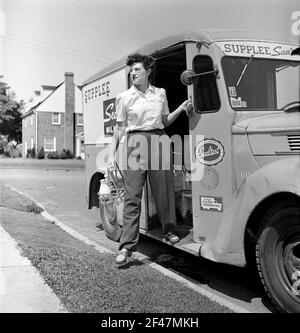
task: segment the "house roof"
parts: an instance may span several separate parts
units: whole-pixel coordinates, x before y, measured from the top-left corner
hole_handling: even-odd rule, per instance
[[[235,40],[249,40],[272,41],[295,44],[298,42],[294,39],[291,39],[290,36],[285,36],[272,33],[268,33],[263,31],[241,30],[220,29],[207,29],[199,31],[197,30],[192,30],[171,35],[154,41],[134,51],[130,52],[131,54],[137,52],[144,54],[150,54],[155,57],[155,52],[183,43],[190,42],[199,42],[209,44],[216,41]],[[125,66],[128,54],[114,62],[86,80],[81,84],[81,88],[85,85],[90,83],[104,76]]]
[[[56,87],[55,88],[52,92],[43,99],[37,102],[37,103],[30,107],[28,111],[26,111],[26,113],[21,117],[24,118],[28,116],[34,112],[38,106],[39,106],[43,103],[49,98],[50,98],[51,95],[54,94],[55,91],[63,84],[64,84],[64,81],[61,83]]]
[[[29,110],[23,115],[23,119],[24,118],[30,115],[35,111],[62,112],[61,110],[65,108],[65,80],[56,87],[55,86],[53,91],[43,99],[39,101],[35,104],[31,106]],[[76,84],[75,86],[75,114],[77,110],[78,111],[82,112],[81,107],[82,107],[81,96],[81,92]],[[41,86],[44,87],[46,86]],[[52,86],[47,86],[50,87]],[[76,92],[77,89],[77,94]]]
[[[45,90],[55,90],[56,88],[56,86],[44,85],[42,85],[42,88]]]

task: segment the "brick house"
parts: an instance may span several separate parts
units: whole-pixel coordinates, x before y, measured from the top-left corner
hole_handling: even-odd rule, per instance
[[[37,150],[44,146],[46,156],[50,152],[60,152],[64,149],[69,150],[77,157],[79,156],[84,158],[83,147],[83,128],[82,105],[82,95],[81,91],[74,83],[74,73],[66,72],[64,81],[56,87],[50,86],[42,86],[41,91],[35,91],[35,97],[24,113],[22,123],[22,131],[23,157],[26,157],[28,149],[35,148]]]

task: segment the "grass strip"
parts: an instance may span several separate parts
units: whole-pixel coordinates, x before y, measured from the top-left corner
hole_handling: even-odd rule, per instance
[[[32,169],[30,168],[45,169],[83,169],[85,166],[85,160],[69,159],[63,160],[41,159],[19,158],[0,158],[0,168],[27,168]]]
[[[3,207],[11,209],[18,210],[30,213],[39,214],[42,212],[42,209],[34,202],[27,197],[20,194],[9,187],[1,183],[0,184],[0,207]]]

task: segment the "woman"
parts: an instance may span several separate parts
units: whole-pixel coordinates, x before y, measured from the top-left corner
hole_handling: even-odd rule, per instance
[[[116,98],[116,118],[117,124],[114,134],[110,155],[108,167],[114,167],[116,159],[116,152],[123,135],[127,132],[127,138],[128,148],[127,152],[128,162],[127,169],[123,171],[125,186],[125,200],[124,205],[122,233],[119,246],[120,251],[116,259],[117,265],[124,264],[129,256],[136,250],[139,234],[139,220],[141,212],[141,201],[143,188],[147,174],[158,212],[158,216],[163,228],[163,236],[172,243],[178,242],[180,238],[175,234],[176,226],[173,175],[171,170],[163,170],[151,167],[151,163],[155,162],[151,155],[145,156],[133,149],[136,143],[146,140],[149,149],[144,150],[148,152],[158,151],[158,147],[149,147],[154,136],[159,138],[165,134],[164,128],[170,125],[184,111],[191,112],[191,102],[187,100],[171,113],[169,112],[165,89],[155,87],[149,84],[149,78],[154,62],[152,57],[136,53],[128,57],[127,64],[130,68],[131,88],[120,94]],[[138,163],[139,167],[135,168]]]

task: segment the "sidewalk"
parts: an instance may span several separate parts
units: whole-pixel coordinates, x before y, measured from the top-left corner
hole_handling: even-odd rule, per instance
[[[4,229],[0,226],[0,313],[66,313],[67,311],[47,284],[45,284],[39,273],[27,258],[21,256],[20,252],[17,247],[17,244]]]

